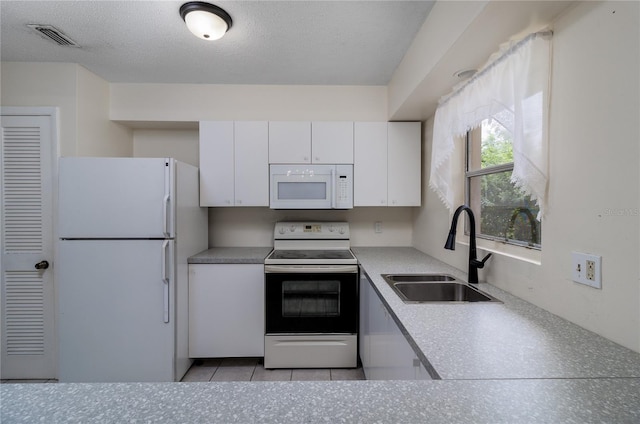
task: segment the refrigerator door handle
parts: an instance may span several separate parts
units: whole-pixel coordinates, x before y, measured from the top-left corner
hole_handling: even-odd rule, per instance
[[[163,232],[166,237],[170,237],[169,228],[169,219],[170,211],[169,213],[170,203],[170,195],[166,194],[163,199]]]
[[[169,240],[164,240],[162,247],[162,269],[163,291],[163,318],[165,323],[169,323],[169,304],[170,300],[169,297],[170,293],[169,286],[169,280],[170,282],[168,266],[170,262],[169,253]]]

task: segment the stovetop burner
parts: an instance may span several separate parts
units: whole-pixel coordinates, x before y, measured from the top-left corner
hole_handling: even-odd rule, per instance
[[[330,260],[335,259],[339,260],[346,259],[351,259],[353,256],[349,250],[274,250],[270,258],[280,260],[280,259],[301,260],[314,260],[321,259]]]

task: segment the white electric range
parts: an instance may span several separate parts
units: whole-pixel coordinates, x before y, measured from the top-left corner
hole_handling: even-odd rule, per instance
[[[264,368],[332,368],[357,366],[358,289],[358,269],[357,260],[350,249],[349,226],[346,222],[287,222],[277,222],[274,229],[274,249],[265,260],[265,312],[266,316],[265,353]]]

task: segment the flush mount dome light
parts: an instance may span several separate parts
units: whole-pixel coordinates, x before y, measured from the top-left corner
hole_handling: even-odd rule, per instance
[[[214,5],[204,2],[190,2],[183,4],[180,8],[180,15],[183,19],[191,32],[198,37],[205,40],[217,40],[224,36],[224,35],[232,25],[232,20],[229,14],[222,9]]]

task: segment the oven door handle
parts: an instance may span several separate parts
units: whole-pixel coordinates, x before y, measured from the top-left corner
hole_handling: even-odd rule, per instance
[[[302,266],[280,265],[265,265],[265,273],[327,273],[325,274],[334,273],[358,273],[358,265],[344,265],[318,266],[308,265]]]

